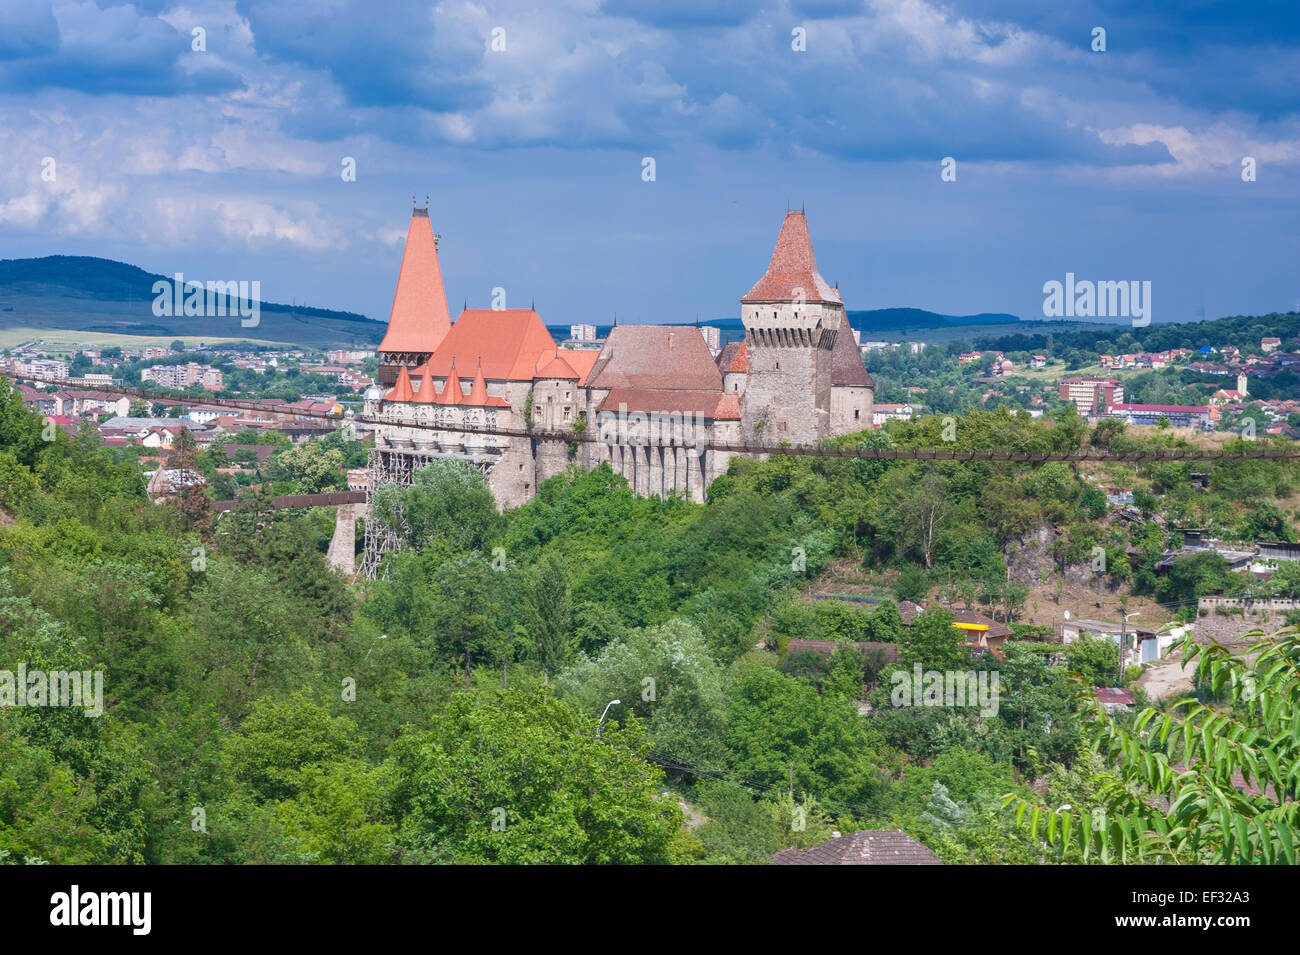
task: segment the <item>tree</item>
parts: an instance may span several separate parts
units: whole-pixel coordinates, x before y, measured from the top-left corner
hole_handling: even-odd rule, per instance
[[[1061,852],[1075,846],[1086,860],[1095,856],[1102,862],[1196,864],[1297,864],[1296,847],[1300,842],[1300,802],[1296,801],[1300,762],[1300,735],[1293,730],[1300,715],[1300,677],[1291,663],[1300,651],[1297,627],[1288,627],[1261,638],[1240,657],[1218,644],[1198,644],[1189,634],[1180,649],[1213,694],[1224,696],[1228,710],[1188,699],[1184,715],[1145,708],[1131,721],[1118,721],[1094,700],[1087,709],[1096,749],[1110,765],[1099,775],[1096,804],[1055,812],[1016,794],[1004,801],[1015,808],[1017,822]]]
[[[550,552],[543,557],[537,566],[527,573],[521,591],[521,613],[537,656],[547,677],[567,663],[573,654],[571,600],[568,573],[564,563],[556,553]]]
[[[954,512],[955,507],[948,481],[934,470],[927,470],[918,480],[914,469],[899,469],[892,470],[881,483],[883,490],[880,500],[881,513],[885,524],[893,527],[893,536],[900,555],[912,550],[920,552],[926,571],[932,568],[932,553],[937,536]]]
[[[182,483],[177,495],[177,504],[185,528],[204,534],[210,529],[214,521],[210,502],[204,491],[202,483],[198,480],[197,445],[192,433],[186,428],[182,428],[176,439],[174,456],[169,463],[181,474]]]
[[[660,797],[662,773],[640,756],[637,729],[605,727],[600,738],[595,738],[596,716],[581,715],[542,689],[526,692],[515,690],[459,694],[433,716],[429,730],[407,735],[393,744],[385,769],[391,784],[388,798],[399,821],[399,843],[415,862],[532,864],[660,864],[675,861],[673,842],[683,820],[675,799]]]
[[[925,570],[916,564],[908,564],[900,572],[893,588],[895,596],[901,601],[919,602],[925,599],[929,591],[930,585],[929,577]]]
[[[302,493],[318,493],[323,491],[337,489],[344,479],[340,470],[343,464],[342,452],[336,448],[327,449],[320,442],[309,442],[306,444],[292,447],[276,455],[275,463],[289,478],[297,483]]]
[[[1115,686],[1115,676],[1117,664],[1118,650],[1117,642],[1104,637],[1094,637],[1086,635],[1068,645],[1065,649],[1065,654],[1068,664],[1090,686]]]
[[[887,599],[881,602],[868,620],[866,640],[870,642],[882,642],[893,643],[901,640],[905,628],[903,618],[896,603]]]
[[[862,696],[865,677],[865,660],[861,649],[851,642],[840,640],[830,654],[829,671],[824,687],[824,692],[840,696],[849,700],[857,700]]]
[[[467,463],[455,458],[442,458],[434,461],[414,473],[411,486],[382,485],[374,495],[370,506],[373,519],[398,531],[407,545],[417,549],[436,547],[443,558],[484,547],[496,534],[502,523],[492,494],[480,472]]]
[[[963,632],[953,627],[951,615],[941,607],[932,607],[915,617],[904,633],[899,653],[899,665],[909,669],[919,662],[924,669],[953,670],[964,668],[968,661],[968,654],[961,645]]]
[[[475,653],[488,658],[505,656],[508,639],[502,628],[501,604],[503,580],[489,563],[477,555],[472,554],[448,560],[436,569],[427,598],[428,629],[422,636],[431,641],[437,653],[444,659],[463,661],[464,685],[468,690]]]
[[[300,692],[285,700],[257,700],[237,733],[227,740],[226,753],[232,773],[257,797],[263,799],[281,799],[297,795],[304,787],[304,773],[308,768],[326,765],[359,753],[355,726],[347,719],[332,716],[305,693]]]
[[[820,696],[811,685],[762,666],[746,665],[730,689],[729,740],[734,769],[742,778],[775,788],[788,786],[792,777],[796,793],[813,793],[827,808],[857,816],[884,791],[885,781],[880,769],[883,741],[871,731],[852,703],[836,695]]]
[[[622,702],[610,710],[610,718],[623,720],[629,713],[644,721],[647,740],[659,755],[678,764],[714,771],[725,769],[727,755],[723,740],[726,728],[726,711],[721,672],[698,628],[683,620],[673,620],[661,625],[632,631],[621,641],[608,645],[598,656],[581,658],[557,680],[560,691],[582,713],[599,716],[610,699]]]

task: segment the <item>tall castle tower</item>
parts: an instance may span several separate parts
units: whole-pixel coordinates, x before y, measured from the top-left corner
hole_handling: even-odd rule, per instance
[[[379,358],[378,383],[387,388],[395,385],[401,366],[411,371],[426,361],[450,330],[451,324],[438,257],[437,240],[433,233],[428,208],[413,208],[393,304],[385,337],[377,349]]]
[[[841,326],[848,327],[840,294],[819,275],[804,212],[787,212],[768,270],[741,301],[748,360],[748,373],[742,405],[742,433],[765,443],[811,444],[831,433],[832,352]]]

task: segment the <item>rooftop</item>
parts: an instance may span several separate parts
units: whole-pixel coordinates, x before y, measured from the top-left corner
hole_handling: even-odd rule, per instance
[[[828,284],[818,272],[805,213],[793,211],[786,213],[767,272],[742,299],[741,302],[787,302],[797,300],[842,304],[839,292]]]

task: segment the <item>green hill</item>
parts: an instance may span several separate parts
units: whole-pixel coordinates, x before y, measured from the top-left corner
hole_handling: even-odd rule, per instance
[[[0,260],[0,331],[13,328],[142,336],[204,337],[272,341],[317,348],[333,346],[373,346],[382,339],[386,324],[356,313],[319,308],[260,302],[260,324],[245,329],[237,316],[209,318],[154,316],[154,282],[171,279],[124,263],[94,257],[50,256],[41,258]]]

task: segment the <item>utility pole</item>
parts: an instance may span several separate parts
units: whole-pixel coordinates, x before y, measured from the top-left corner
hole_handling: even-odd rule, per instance
[[[1121,637],[1119,643],[1119,662],[1118,677],[1116,687],[1122,687],[1123,683],[1125,666],[1126,632],[1127,615],[1121,608]]]
[[[1141,615],[1139,612],[1127,613],[1121,607],[1121,634],[1119,656],[1119,678],[1116,686],[1123,687],[1125,667],[1125,655],[1127,638],[1126,629],[1128,617]]]

